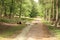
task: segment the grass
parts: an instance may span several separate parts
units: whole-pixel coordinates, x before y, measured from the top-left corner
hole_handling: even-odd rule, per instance
[[[60,29],[58,28],[53,27],[55,26],[51,26],[49,25],[48,27],[51,32],[52,30],[52,32],[57,39],[58,40],[60,40]]]
[[[57,39],[58,40],[60,40],[60,28],[56,28],[55,26],[51,26],[51,23],[47,21],[43,20],[41,21],[46,24],[48,27],[48,28]]]
[[[34,19],[30,18],[11,18],[13,19],[5,18],[0,18],[0,22],[11,23],[16,23],[21,21],[25,23],[25,22],[29,21],[30,22]]]
[[[14,26],[15,27],[10,26],[6,26],[0,25],[0,37],[4,37],[5,38],[10,37],[8,38],[13,38],[17,36],[17,34],[21,33],[22,29],[25,28],[26,25],[24,24],[20,24],[22,25]]]
[[[57,40],[60,40],[60,28],[56,28],[55,26],[51,26],[51,24],[47,22],[44,23],[47,24],[49,30],[52,32],[53,36],[57,38]]]

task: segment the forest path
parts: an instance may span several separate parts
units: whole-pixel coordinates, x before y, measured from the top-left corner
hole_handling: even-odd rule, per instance
[[[47,25],[46,25],[39,20],[38,19],[34,21],[31,23],[35,23],[34,24],[31,28],[27,35],[27,39],[25,40],[56,40],[56,38],[52,37],[52,36],[49,30],[48,29]]]
[[[28,27],[23,30],[22,34],[19,34],[21,35],[17,37],[17,40],[56,40],[56,38],[52,37],[50,32],[49,31],[47,26],[43,23],[42,23],[40,19],[37,19],[31,22],[33,23],[30,24],[34,24],[29,26],[28,24]]]

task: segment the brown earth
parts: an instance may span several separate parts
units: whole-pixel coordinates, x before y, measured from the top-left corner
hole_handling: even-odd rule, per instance
[[[27,36],[27,40],[56,40],[56,38],[54,36],[53,38],[49,30],[48,29],[47,25],[46,25],[42,23],[38,20],[36,20],[31,23],[35,25],[32,25],[32,27],[28,33]],[[0,23],[1,25],[4,24],[2,25],[13,26],[17,26],[19,24],[13,24],[1,23],[3,24]]]
[[[44,24],[38,21],[33,21],[32,23],[34,24],[30,30],[27,35],[27,40],[55,40],[57,38],[52,37],[51,33],[48,29],[47,25]]]

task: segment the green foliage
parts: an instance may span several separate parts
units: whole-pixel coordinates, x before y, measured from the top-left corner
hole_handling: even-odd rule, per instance
[[[6,18],[0,18],[0,22],[11,23],[16,23],[17,22],[16,18],[15,20]]]
[[[16,23],[21,21],[22,23],[26,23],[28,20],[29,22],[33,20],[34,19],[28,18],[15,18],[11,19],[7,18],[0,18],[0,22],[10,23],[14,23],[18,24]]]
[[[59,38],[60,36],[60,28],[55,28],[54,26],[48,25],[48,30],[49,28],[50,32],[51,30],[54,35],[55,36]]]
[[[9,22],[8,19],[0,19],[0,22]]]
[[[31,0],[32,6],[32,7],[31,11],[29,15],[31,16],[29,17],[37,17],[39,12],[38,9],[39,11],[38,6],[39,8],[38,4],[35,3],[37,2],[32,1],[34,0]]]
[[[38,12],[35,7],[32,7],[32,8],[31,12],[30,17],[36,17],[38,14]]]
[[[1,2],[0,6],[0,10],[5,16],[5,14],[11,17],[12,16],[13,18],[14,15],[23,16],[29,16],[31,9],[32,4],[31,4],[30,0],[25,1],[27,0],[22,1],[24,0],[0,0],[0,4]],[[6,10],[5,11],[5,9],[6,9]],[[7,13],[4,13],[5,12]]]

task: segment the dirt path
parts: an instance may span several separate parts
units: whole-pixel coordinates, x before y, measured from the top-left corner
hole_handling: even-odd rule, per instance
[[[56,38],[51,36],[51,35],[50,31],[49,31],[47,26],[40,21],[42,20],[38,18],[36,19],[29,24],[29,22],[27,26],[27,27],[22,30],[22,34],[21,32],[19,35],[18,34],[16,38],[12,39],[9,40],[56,40]],[[0,22],[1,25],[13,26],[17,26],[19,24],[9,24],[5,23],[1,24]],[[4,40],[2,39],[0,39],[0,40]],[[8,40],[8,39],[7,38],[7,40]]]
[[[28,38],[26,36],[30,29],[31,29],[32,25],[33,24],[29,24],[28,26],[27,24],[27,28],[26,26],[18,36],[17,34],[17,37],[13,40],[26,40]]]
[[[31,22],[33,23],[30,23],[34,25],[28,25],[24,30],[23,30],[21,34],[17,36],[18,37],[13,40],[56,40],[56,38],[51,36],[51,35],[50,31],[49,31],[47,26],[40,21],[42,20],[37,19]]]
[[[56,40],[56,38],[52,37],[51,34],[48,29],[46,25],[42,23],[38,20],[36,20],[32,22],[34,24],[30,30],[27,35],[27,40]]]

